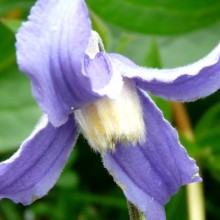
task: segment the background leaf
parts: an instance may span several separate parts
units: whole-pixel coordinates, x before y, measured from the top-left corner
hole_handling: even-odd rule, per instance
[[[14,33],[16,33],[18,29],[21,25],[22,20],[21,22],[21,20],[10,19],[6,19],[2,18],[0,21],[0,23],[1,23],[7,27],[10,28],[8,29]]]
[[[14,67],[4,71],[4,73],[0,74],[0,136],[0,154],[4,151],[8,151],[19,146],[23,139],[27,137],[33,129],[41,114],[40,110],[31,95],[30,87],[30,83],[28,79],[22,74],[18,72],[16,67]]]
[[[171,201],[166,205],[165,209],[166,211],[166,215],[168,220],[171,219],[186,220],[187,218],[187,209],[185,200],[186,198],[185,187],[183,187],[173,196],[172,197]]]
[[[15,39],[14,34],[12,34],[10,30],[4,25],[0,22],[0,36],[8,36],[6,37],[2,37],[0,41],[0,75],[2,74],[4,69],[11,65],[15,62],[15,50],[14,45]]]
[[[199,149],[203,151],[203,155],[202,159],[205,161],[203,163],[206,168],[213,174],[216,179],[220,181],[220,174],[219,176],[220,170],[220,105],[219,103],[215,105],[212,108],[204,114],[199,121],[196,127],[195,132],[197,141],[201,148]]]
[[[30,7],[35,3],[35,0],[18,0],[20,1],[14,0],[0,0],[0,17],[10,18],[25,17],[29,11]]]
[[[175,0],[168,0],[164,1],[158,0],[113,0],[109,1],[103,0],[87,0],[88,3],[92,10],[96,13],[106,21],[110,23],[132,32],[136,32],[148,34],[167,35],[173,35],[183,33],[207,26],[219,21],[220,2],[217,0],[193,0],[195,1],[187,0],[183,1]]]

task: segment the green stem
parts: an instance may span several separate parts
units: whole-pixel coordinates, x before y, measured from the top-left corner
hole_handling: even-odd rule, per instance
[[[146,220],[146,219],[143,213],[138,210],[136,206],[135,206],[131,203],[128,201],[127,204],[128,202],[128,206],[129,216],[130,220]]]

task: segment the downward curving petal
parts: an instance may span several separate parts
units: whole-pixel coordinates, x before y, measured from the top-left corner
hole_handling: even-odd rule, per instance
[[[31,135],[22,144],[19,150],[9,159],[0,163],[0,198],[8,198],[17,203],[19,202],[27,205],[31,203],[35,200],[43,196],[52,188],[59,176],[67,160],[78,135],[77,129],[73,118],[69,119],[66,124],[58,128],[54,128],[48,121],[47,117],[45,115]]]
[[[90,82],[81,72],[81,64],[83,60],[85,51],[91,34],[91,25],[86,6],[84,0],[38,0],[36,4],[32,9],[29,17],[29,21],[24,23],[16,36],[17,40],[17,60],[21,71],[25,72],[32,81],[32,86],[33,94],[41,108],[48,116],[51,123],[56,126],[59,126],[67,121],[68,116],[75,107],[79,107],[83,104],[96,98],[88,88],[90,87]]]
[[[136,65],[128,59],[120,55],[116,54],[110,54],[109,57],[114,65],[118,68],[122,75],[127,77],[136,79],[137,85],[143,89],[148,91],[157,96],[172,100],[181,101],[192,101],[209,95],[217,91],[220,87],[220,43],[209,55],[197,62],[193,64],[186,66],[177,68],[169,69],[156,69],[146,68],[140,67]]]
[[[179,144],[177,133],[163,117],[161,112],[144,92],[139,92],[143,108],[145,124],[146,126],[146,143],[142,145],[130,146],[118,144],[115,152],[110,152],[103,156],[104,164],[124,192],[128,200],[134,204],[145,213],[148,220],[165,220],[165,214],[163,206],[168,202],[171,196],[177,192],[182,185],[202,180],[198,175],[198,168],[195,163],[195,161],[188,156],[186,150]]]

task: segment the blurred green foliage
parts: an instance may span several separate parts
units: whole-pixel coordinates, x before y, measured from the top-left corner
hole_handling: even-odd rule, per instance
[[[106,21],[112,24],[120,27],[125,30],[138,32],[146,34],[156,34],[169,35],[180,34],[210,25],[218,21],[219,21],[219,17],[220,3],[218,0],[193,0],[195,1],[187,0],[183,1],[175,0],[168,0],[164,1],[158,0],[113,0],[109,1],[103,0],[89,0],[88,3],[93,10],[101,17]]]
[[[108,51],[119,52],[129,57],[140,65],[146,65],[154,67],[171,67],[178,66],[193,62],[206,54],[216,45],[220,38],[220,0],[187,0],[183,1],[173,0],[113,0],[109,1],[103,0],[87,0],[90,10],[94,28],[100,33]],[[100,157],[91,150],[84,139],[80,138],[74,151],[64,171],[56,185],[47,196],[27,207],[4,200],[0,201],[0,220],[64,220],[74,219],[78,220],[97,219],[121,220],[128,219],[126,204],[123,194],[103,167]],[[32,130],[41,114],[40,110],[31,95],[30,82],[25,75],[20,73],[16,64],[15,47],[15,33],[22,20],[26,20],[30,7],[34,4],[35,0],[0,0],[0,160],[5,159],[13,153]],[[218,209],[220,194],[219,188],[220,178],[220,93],[218,92],[210,97],[196,102],[187,104],[196,138],[194,143],[181,139],[190,154],[197,159],[202,171],[205,188],[207,219],[218,220],[220,216]],[[183,187],[172,199],[167,206],[167,219],[172,220],[176,219],[181,220],[187,219],[186,200],[185,191]],[[156,102],[163,111],[166,118],[172,122],[172,114],[169,103],[163,100],[154,98]]]

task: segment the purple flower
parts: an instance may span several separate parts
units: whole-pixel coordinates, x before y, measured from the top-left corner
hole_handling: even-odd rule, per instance
[[[45,114],[33,132],[22,144],[19,150],[9,159],[0,163],[0,198],[8,198],[26,205],[43,196],[51,189],[57,180],[66,162],[80,132],[84,134],[92,148],[101,154],[104,165],[123,191],[128,200],[144,212],[149,220],[161,220],[165,219],[164,205],[168,202],[171,196],[177,192],[182,185],[194,182],[201,181],[195,161],[188,156],[185,149],[179,143],[177,133],[165,119],[146,92],[171,100],[184,101],[192,101],[211,94],[220,88],[220,46],[216,47],[208,56],[194,64],[180,68],[160,70],[140,67],[121,55],[105,53],[99,36],[91,30],[91,25],[86,6],[83,0],[39,0],[32,9],[29,21],[23,24],[17,35],[17,60],[20,68],[31,80],[33,94],[39,105]]]

